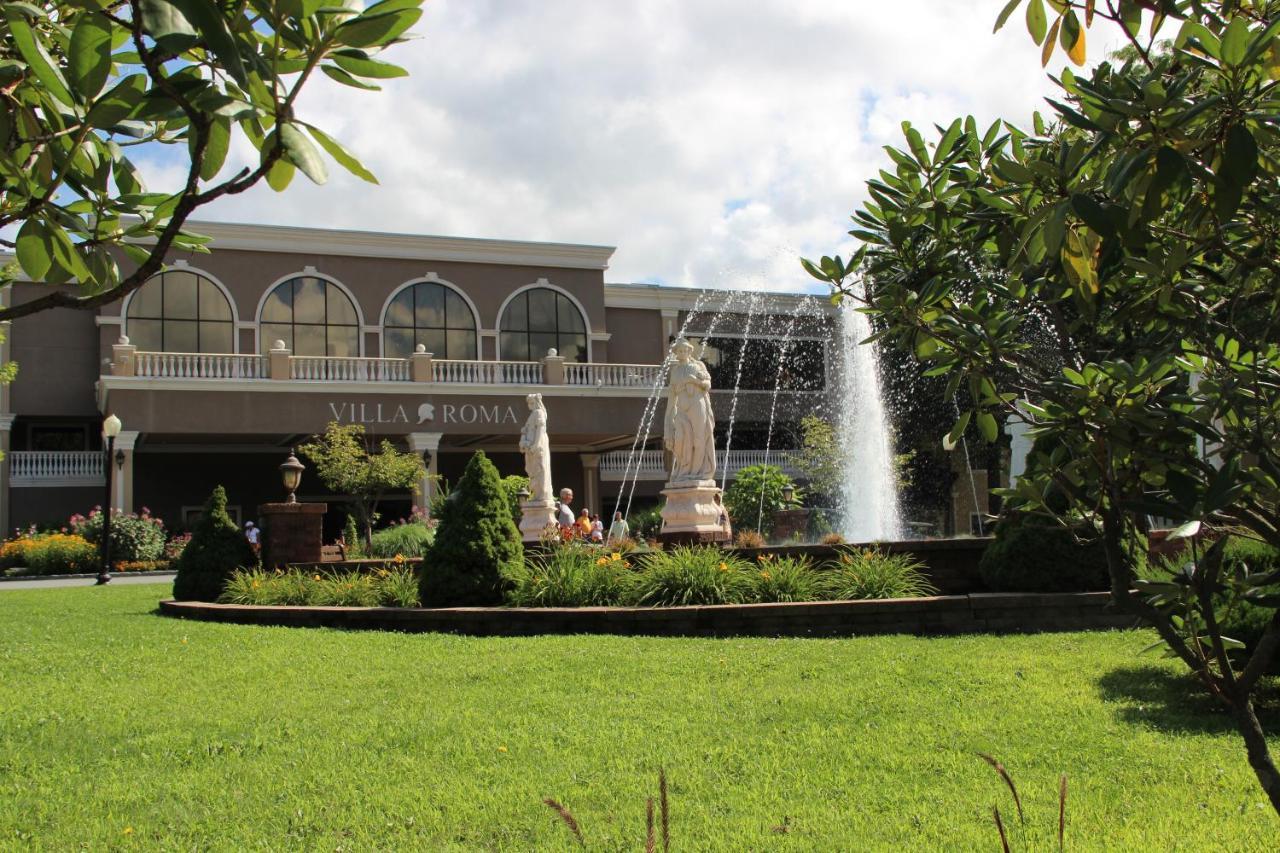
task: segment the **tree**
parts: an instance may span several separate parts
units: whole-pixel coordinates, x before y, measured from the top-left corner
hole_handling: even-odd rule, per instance
[[[434,607],[495,605],[501,603],[505,577],[520,568],[523,560],[523,547],[497,469],[479,450],[470,459],[460,480],[442,506],[434,543],[426,554],[421,580],[421,600],[425,606]]]
[[[512,512],[513,517],[518,525],[522,516],[520,491],[528,491],[530,484],[528,477],[521,475],[509,475],[501,478],[501,484]]]
[[[407,72],[376,57],[383,49],[400,41],[421,15],[420,0],[383,0],[361,11],[355,0],[222,0],[49,0],[4,4],[0,22],[0,188],[0,229],[16,228],[16,239],[0,239],[17,257],[0,272],[0,287],[8,287],[21,275],[53,285],[76,284],[0,310],[0,322],[54,307],[93,308],[120,298],[160,271],[170,248],[204,252],[207,239],[184,230],[184,223],[195,210],[228,195],[241,193],[263,180],[281,192],[299,170],[317,184],[327,180],[321,149],[351,173],[375,183],[373,175],[337,141],[296,115],[298,97],[317,69],[339,83],[363,89],[379,88],[371,80],[402,76]],[[177,192],[149,192],[129,153],[163,145],[186,166],[183,184]],[[228,154],[242,140],[260,154],[257,166],[225,171]],[[132,262],[132,271],[123,275],[117,260],[121,254]]]
[[[808,482],[809,493],[825,496],[828,504],[838,492],[843,478],[842,455],[835,427],[828,421],[813,415],[802,417],[800,424],[801,436],[801,449],[794,457],[794,465]]]
[[[227,581],[236,570],[256,565],[257,558],[243,533],[231,519],[226,510],[227,498],[223,486],[216,486],[205,505],[202,514],[192,530],[192,536],[177,561],[173,592],[175,600],[217,601],[222,593]]]
[[[893,166],[868,183],[870,201],[854,214],[853,236],[864,242],[851,258],[804,262],[810,273],[833,284],[839,297],[862,299],[882,330],[875,337],[910,350],[946,379],[948,397],[963,389],[969,401],[951,433],[952,441],[970,422],[993,441],[1003,420],[1026,421],[1050,450],[1033,452],[1008,506],[1054,517],[1065,526],[1084,521],[1103,542],[1114,602],[1155,626],[1165,644],[1232,713],[1254,772],[1274,807],[1280,812],[1280,778],[1253,706],[1255,691],[1280,643],[1280,571],[1223,570],[1224,535],[1210,545],[1197,534],[1229,528],[1274,546],[1280,545],[1280,443],[1280,292],[1275,247],[1280,228],[1280,138],[1277,134],[1280,11],[1275,4],[1178,0],[1053,0],[1050,24],[1042,0],[1025,0],[1027,27],[1048,61],[1057,42],[1082,64],[1086,29],[1101,20],[1119,26],[1131,49],[1086,77],[1062,71],[1052,123],[1036,114],[1029,131],[1001,120],[982,132],[971,117],[939,128],[935,143],[904,123],[905,148],[888,150]],[[1135,577],[1142,555],[1130,544],[1151,515],[1188,521],[1175,535],[1191,541],[1187,568],[1154,582]],[[1222,634],[1222,617],[1235,601],[1270,608],[1265,630],[1251,649]],[[1153,35],[1165,19],[1179,27],[1173,44],[1161,50]],[[1010,0],[997,28],[1025,1]],[[1060,509],[1050,505],[1052,494],[1066,495]]]
[[[767,538],[775,527],[775,514],[786,506],[783,496],[784,489],[788,487],[794,488],[793,480],[779,467],[774,465],[754,465],[745,467],[738,471],[733,482],[726,490],[723,498],[725,506],[734,527],[755,529]]]
[[[376,453],[367,449],[364,425],[343,425],[331,421],[324,434],[297,448],[315,465],[317,474],[326,487],[337,493],[349,495],[351,499],[351,512],[361,527],[366,554],[371,550],[372,527],[377,518],[377,506],[387,491],[414,489],[426,474],[423,460],[415,453],[398,451],[387,439],[381,442]]]

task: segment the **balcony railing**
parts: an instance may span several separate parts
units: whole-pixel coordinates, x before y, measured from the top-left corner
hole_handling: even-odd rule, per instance
[[[566,363],[565,368],[565,384],[579,386],[633,387],[652,388],[659,380],[663,365],[595,363]]]
[[[290,379],[316,381],[383,381],[404,382],[411,381],[410,361],[403,359],[392,359],[361,357],[326,357],[292,356],[290,362]]]
[[[495,385],[524,384],[541,384],[543,380],[543,366],[541,362],[490,361],[466,360],[432,360],[432,381],[453,384],[491,384]]]
[[[15,487],[43,487],[98,486],[104,483],[104,453],[100,451],[13,451],[6,456],[10,466],[10,484]]]
[[[602,454],[599,466],[601,480],[616,481],[625,479],[660,480],[665,479],[666,471],[663,451],[651,450],[642,451],[632,456],[630,451],[620,450]],[[733,479],[741,469],[753,465],[768,464],[778,466],[791,477],[800,476],[794,464],[795,452],[787,450],[742,449],[727,451],[728,477]],[[717,479],[725,474],[726,451],[720,449],[717,453]]]
[[[265,360],[263,356],[250,354],[229,354],[150,352],[135,352],[135,375],[140,377],[171,378],[249,379],[266,378]]]

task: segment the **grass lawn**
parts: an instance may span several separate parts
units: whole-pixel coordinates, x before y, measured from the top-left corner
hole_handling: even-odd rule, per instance
[[[231,626],[172,620],[152,613],[166,585],[0,591],[0,849],[34,848],[568,850],[574,842],[541,799],[556,796],[578,817],[591,850],[643,850],[645,797],[656,792],[658,767],[668,770],[672,807],[672,847],[677,850],[999,850],[989,811],[998,803],[1018,849],[1053,850],[1058,773],[1070,776],[1067,849],[1273,851],[1280,825],[1261,794],[1228,720],[1191,692],[1173,664],[1137,653],[1153,640],[1148,632],[928,639],[896,636],[839,640],[723,640],[574,637],[494,639]],[[1025,800],[1026,824],[1020,826],[1006,789],[975,751],[991,752],[1008,766]]]

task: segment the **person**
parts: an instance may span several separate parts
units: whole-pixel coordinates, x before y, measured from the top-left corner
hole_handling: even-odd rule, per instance
[[[560,500],[557,509],[557,524],[560,529],[562,539],[572,538],[574,530],[574,522],[575,518],[571,506],[574,494],[570,488],[562,488],[559,493]]]
[[[587,508],[583,506],[577,520],[578,528],[578,533],[584,538],[590,537],[591,529],[591,521],[589,512]]]
[[[245,536],[251,548],[256,555],[260,549],[260,531],[257,527],[254,522],[250,520],[245,522]]]
[[[629,536],[629,526],[623,516],[622,511],[615,511],[613,520],[608,532],[607,541],[610,546],[618,545]]]
[[[592,544],[599,545],[603,544],[604,536],[603,524],[598,514],[593,513],[591,516],[590,529],[590,540]]]

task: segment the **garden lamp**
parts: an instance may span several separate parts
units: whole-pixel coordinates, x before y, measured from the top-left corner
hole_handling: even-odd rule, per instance
[[[279,466],[284,487],[288,494],[287,503],[293,504],[297,503],[296,492],[300,484],[302,473],[306,468],[296,457],[294,450],[291,447],[290,454],[284,463]]]
[[[110,570],[111,527],[112,509],[112,477],[111,462],[113,462],[115,441],[122,429],[122,421],[114,414],[109,414],[103,421],[102,434],[107,443],[104,449],[104,472],[105,498],[103,502],[103,523],[100,544],[100,566],[96,584],[101,585],[107,584],[111,579]],[[123,453],[120,461],[123,462]]]
[[[788,484],[782,487],[782,497],[784,506],[790,506],[794,503],[795,491],[793,485]]]

